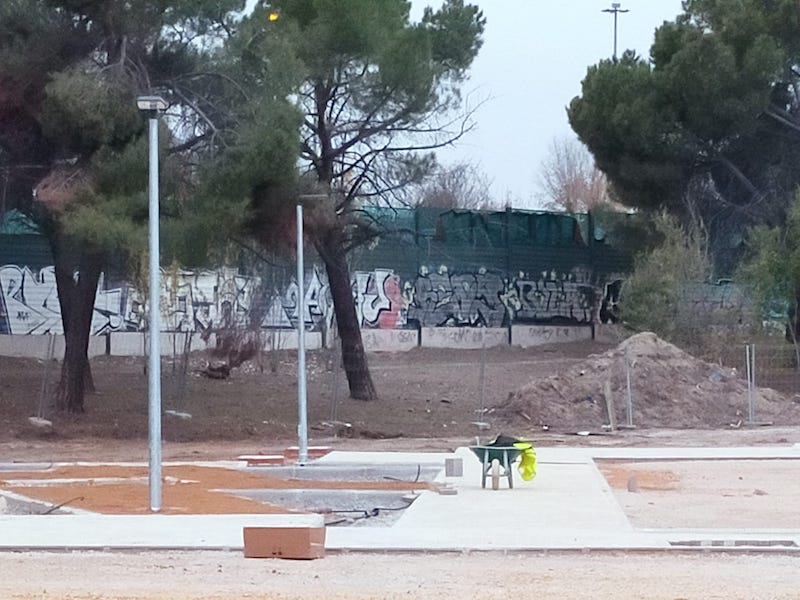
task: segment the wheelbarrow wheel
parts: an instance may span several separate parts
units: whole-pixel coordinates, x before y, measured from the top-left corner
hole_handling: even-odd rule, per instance
[[[491,471],[492,489],[495,490],[499,489],[500,473],[500,464],[498,459],[493,459],[491,465]]]

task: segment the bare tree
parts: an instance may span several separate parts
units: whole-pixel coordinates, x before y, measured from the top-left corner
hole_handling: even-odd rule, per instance
[[[551,140],[548,154],[541,164],[539,174],[539,182],[542,189],[545,202],[544,207],[551,210],[563,210],[569,212],[585,212],[602,205],[607,207],[614,204],[610,198],[608,185],[605,175],[597,168],[591,155],[585,146],[577,139],[565,137]]]
[[[474,210],[487,210],[493,207],[490,188],[491,182],[478,166],[468,161],[464,161],[448,166],[439,166],[435,172],[421,184],[419,192],[414,203],[419,206],[442,208],[458,208]]]

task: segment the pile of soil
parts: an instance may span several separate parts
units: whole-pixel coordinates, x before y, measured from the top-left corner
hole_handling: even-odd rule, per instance
[[[628,377],[629,373],[633,426],[650,428],[704,428],[737,427],[749,422],[748,390],[746,378],[735,370],[704,362],[649,332],[632,336],[607,352],[592,355],[561,373],[534,380],[508,396],[506,401],[494,407],[493,418],[510,426],[542,426],[554,431],[598,431],[610,423],[606,393],[609,388],[617,425],[628,424]],[[753,393],[753,421],[787,425],[800,424],[800,403],[768,388],[754,388]]]

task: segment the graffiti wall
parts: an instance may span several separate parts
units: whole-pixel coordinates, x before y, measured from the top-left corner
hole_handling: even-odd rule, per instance
[[[60,306],[57,293],[54,267],[46,267],[35,273],[26,267],[7,265],[0,268],[0,334],[63,334]],[[123,312],[125,289],[103,289],[102,279],[96,296],[91,328],[92,334],[99,335],[124,328]]]
[[[258,325],[263,328],[296,328],[299,317],[299,289],[296,281],[290,281],[283,289],[276,287],[268,290],[261,278],[238,275],[234,269],[223,268],[218,271],[183,271],[173,274],[164,274],[162,281],[163,286],[161,302],[165,329],[171,331],[193,331],[205,333],[215,329],[233,326],[245,327]],[[308,330],[318,330],[329,325],[333,312],[327,284],[316,268],[307,274],[304,284],[302,319]],[[140,330],[146,327],[141,294],[131,288],[127,310],[127,324],[129,329]]]
[[[407,324],[407,307],[403,296],[400,279],[393,271],[386,269],[376,269],[368,272],[355,272],[353,280],[353,291],[356,304],[357,317],[363,327],[385,329],[401,329]]]
[[[517,323],[557,323],[579,325],[592,324],[595,307],[595,288],[588,283],[590,274],[577,268],[568,273],[544,272],[535,277],[522,276],[511,281],[506,298],[506,304],[511,314],[511,321]]]
[[[498,275],[480,268],[476,273],[455,272],[451,273],[446,266],[441,266],[433,272],[427,267],[422,267],[413,284],[406,287],[408,306],[408,320],[416,322],[420,327],[501,327],[507,322],[506,300],[508,291],[506,281]]]
[[[446,327],[461,328],[465,327],[500,328],[516,324],[586,325],[592,323],[598,310],[598,298],[608,304],[617,300],[608,284],[598,289],[589,283],[590,274],[577,268],[567,274],[548,270],[537,274],[520,273],[514,276],[482,268],[471,271],[457,271],[442,266],[422,266],[414,278],[404,280],[389,268],[353,272],[352,289],[358,319],[364,329],[396,330]],[[223,268],[216,271],[183,271],[162,273],[161,305],[164,331],[205,333],[220,327],[257,325],[264,329],[295,328],[300,318],[308,330],[327,331],[333,326],[334,310],[324,270],[315,267],[308,271],[301,291],[293,278],[282,285],[266,285],[267,278],[241,276],[234,269]],[[0,268],[0,333],[60,333],[62,328],[53,267],[35,271],[11,265]],[[102,283],[96,298],[92,332],[97,335],[112,331],[140,331],[147,328],[144,296],[130,284],[107,290]],[[299,314],[298,296],[303,293],[303,315]]]
[[[507,326],[511,323],[562,323],[579,325],[592,323],[596,296],[594,287],[588,283],[588,274],[578,269],[569,273],[543,272],[535,276],[520,274],[516,277],[506,277],[481,269],[474,273],[451,273],[443,265],[434,273],[423,267],[413,285],[407,286],[408,321],[418,323],[422,327],[486,327],[491,328]]]
[[[306,277],[304,284],[302,319],[306,329],[313,330],[329,329],[332,323],[333,315],[333,308],[326,277],[315,267]],[[299,290],[296,280],[291,280],[284,289],[274,286],[266,291],[267,295],[267,309],[260,321],[263,328],[296,328],[300,317],[299,312]]]

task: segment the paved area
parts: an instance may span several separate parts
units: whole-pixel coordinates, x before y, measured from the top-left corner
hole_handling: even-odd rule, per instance
[[[366,465],[414,465],[443,468],[438,480],[456,493],[423,492],[392,526],[362,527],[327,527],[327,550],[378,551],[428,551],[590,549],[666,550],[695,548],[800,551],[800,518],[796,529],[735,530],[637,529],[631,525],[595,464],[594,458],[644,460],[719,459],[800,459],[800,445],[777,447],[729,448],[538,448],[539,471],[534,481],[524,482],[515,474],[515,489],[508,489],[506,479],[501,479],[500,490],[481,489],[481,464],[467,447],[452,453],[374,453],[334,452],[319,460],[317,464],[344,471]],[[35,548],[214,548],[241,549],[243,526],[320,526],[321,515],[170,515],[110,516],[91,514],[53,515],[0,515],[0,549]],[[446,478],[443,467],[447,458],[461,459],[463,475]]]

